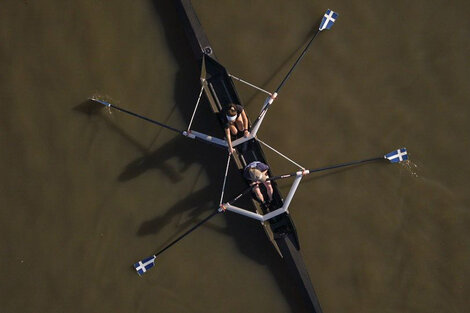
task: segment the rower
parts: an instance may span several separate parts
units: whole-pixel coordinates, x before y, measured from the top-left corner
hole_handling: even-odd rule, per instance
[[[225,135],[227,139],[229,153],[233,153],[235,150],[232,145],[231,135],[236,135],[241,131],[246,138],[250,135],[249,129],[248,131],[249,124],[247,116],[243,108],[243,106],[239,105],[231,104],[225,113],[225,122],[224,126],[225,130]]]
[[[271,184],[270,180],[267,180],[269,177],[267,173],[269,166],[259,161],[253,161],[246,166],[244,170],[244,177],[253,182],[250,185],[254,186],[253,189],[254,192],[259,201],[262,203],[265,208],[269,208],[268,207],[272,201],[273,197],[273,188]],[[266,202],[262,193],[259,186],[262,183],[266,188],[267,194],[270,201]]]

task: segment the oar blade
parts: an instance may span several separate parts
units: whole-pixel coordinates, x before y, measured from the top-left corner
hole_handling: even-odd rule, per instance
[[[155,260],[156,258],[154,254],[153,256],[149,257],[138,262],[133,265],[139,276],[141,276],[145,273],[150,269],[155,266]]]
[[[401,162],[405,160],[408,160],[408,153],[406,148],[401,148],[396,150],[395,150],[385,155],[384,154],[384,158],[388,160],[392,163],[396,163]]]
[[[328,9],[324,15],[321,22],[319,27],[319,31],[323,31],[325,29],[331,29],[331,28],[336,21],[337,17],[338,17],[338,13],[335,12],[329,9]]]

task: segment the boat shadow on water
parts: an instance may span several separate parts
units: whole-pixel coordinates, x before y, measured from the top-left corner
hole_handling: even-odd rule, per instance
[[[183,214],[187,216],[187,221],[178,225],[178,232],[173,236],[176,237],[217,209],[222,184],[223,172],[227,155],[225,150],[202,143],[192,141],[177,135],[166,143],[153,150],[145,146],[106,116],[103,112],[103,106],[91,101],[86,101],[73,109],[88,115],[99,115],[107,126],[125,139],[141,153],[140,157],[127,164],[118,176],[117,181],[125,182],[134,179],[150,170],[157,170],[164,174],[172,184],[183,180],[187,169],[196,164],[202,168],[199,174],[209,177],[208,185],[183,197],[162,214],[143,222],[136,232],[137,236],[155,235],[166,225]],[[282,294],[293,312],[307,312],[302,295],[293,288],[289,272],[283,264],[282,260],[270,243],[260,224],[237,214],[226,213],[223,217],[227,220],[224,227],[205,224],[204,227],[208,227],[218,233],[231,237],[242,254],[256,263],[269,269],[276,281]],[[199,83],[200,69],[189,45],[173,1],[156,0],[152,2],[156,18],[160,21],[164,31],[167,45],[175,58],[178,67],[174,85],[174,95],[175,109],[188,124],[190,119],[200,87]],[[223,135],[217,120],[203,96],[204,100],[199,107],[197,117],[197,129],[202,132],[222,137]],[[236,170],[232,160],[228,179],[225,200],[230,199],[247,187]],[[248,199],[240,199],[238,205],[256,210]],[[161,242],[162,248],[167,243]],[[178,166],[173,165],[176,159]],[[220,133],[214,134],[214,129]],[[175,238],[168,238],[168,242]],[[191,190],[195,189],[195,184]]]

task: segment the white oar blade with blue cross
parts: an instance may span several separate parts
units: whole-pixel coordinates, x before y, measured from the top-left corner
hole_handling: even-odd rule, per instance
[[[323,31],[325,29],[329,29],[332,27],[336,20],[338,16],[338,13],[335,12],[329,9],[328,9],[324,15],[321,22],[319,27],[319,31]]]
[[[389,160],[392,163],[396,163],[401,162],[405,160],[408,160],[408,156],[407,149],[405,148],[401,148],[384,155],[384,158]]]
[[[134,264],[134,267],[138,274],[141,276],[151,268],[154,267],[155,263],[155,260],[156,258],[154,254],[153,256],[149,257],[138,262]]]

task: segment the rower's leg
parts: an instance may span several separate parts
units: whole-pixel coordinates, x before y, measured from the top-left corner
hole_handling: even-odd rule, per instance
[[[233,125],[229,125],[231,126],[229,127],[232,135],[237,135],[238,131],[236,126],[235,128],[235,125],[231,124]]]
[[[270,203],[272,201],[273,197],[273,189],[272,185],[270,181],[266,181],[264,184],[266,188]]]
[[[238,131],[242,132],[244,131],[244,127],[243,122],[241,118],[242,117],[238,118],[235,122],[236,126],[238,130]]]
[[[259,185],[255,185],[255,188],[254,186],[253,191],[259,200],[263,203],[264,203],[264,197],[259,187]]]

